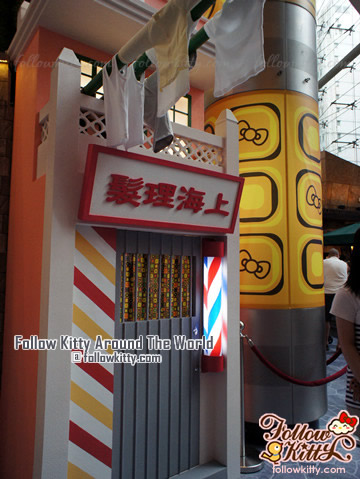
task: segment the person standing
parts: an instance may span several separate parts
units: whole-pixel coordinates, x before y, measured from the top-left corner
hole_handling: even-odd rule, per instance
[[[339,251],[334,248],[329,250],[327,258],[324,261],[324,278],[325,300],[325,314],[326,328],[325,333],[326,341],[326,345],[328,344],[330,331],[331,315],[330,311],[333,300],[336,293],[345,283],[347,279],[348,267],[347,263],[341,260],[340,259]]]
[[[349,276],[345,285],[337,292],[332,305],[331,313],[336,316],[336,320],[338,335],[340,346],[348,365],[347,374],[347,384],[345,401],[349,413],[360,418],[360,229],[355,233],[354,246],[350,260],[350,267]],[[360,428],[359,424],[356,433],[358,446],[360,441]]]

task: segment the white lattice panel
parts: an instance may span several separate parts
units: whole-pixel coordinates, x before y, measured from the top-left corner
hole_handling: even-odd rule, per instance
[[[217,146],[195,140],[191,138],[175,134],[173,143],[160,152],[172,156],[182,159],[188,159],[203,164],[210,164],[216,166],[223,166],[224,162],[223,155],[223,149]],[[91,110],[82,108],[80,111],[79,124],[80,133],[87,135],[94,135],[100,138],[106,138],[106,127],[104,114]],[[140,147],[148,150],[152,149],[153,139],[153,134],[152,130],[148,128],[144,128],[145,142]]]
[[[96,112],[97,111],[81,109],[80,112],[79,123],[79,127],[80,133],[92,136],[93,135],[100,138],[106,138],[106,131],[105,118],[104,114]]]
[[[183,159],[187,158],[197,162],[219,166],[223,166],[223,149],[212,145],[197,141],[187,137],[183,137],[178,135],[174,135],[174,139],[172,143],[161,152],[173,156]],[[147,128],[144,131],[146,140],[145,140],[144,145],[139,145],[143,148],[151,150],[153,141],[153,132]]]
[[[41,143],[43,143],[47,140],[49,131],[49,118],[47,115],[41,124]]]

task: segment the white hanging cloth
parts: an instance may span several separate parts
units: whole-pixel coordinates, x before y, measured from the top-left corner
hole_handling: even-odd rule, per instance
[[[175,80],[181,70],[188,70],[188,18],[191,17],[190,11],[200,0],[169,0],[160,10],[156,12],[147,24],[140,30],[119,50],[118,55],[122,62],[127,64],[136,59],[145,51],[155,47],[158,64],[157,68],[159,75],[160,89],[162,89]]]
[[[159,49],[155,48],[146,51],[146,54],[151,62],[155,65],[158,72],[158,95],[157,116],[161,117],[166,114],[169,109],[182,97],[188,93],[190,89],[190,81],[189,70],[191,67],[189,61],[188,50],[189,38],[194,31],[197,23],[192,20],[190,12],[186,12],[187,30],[186,32],[185,45],[186,58],[177,56],[170,50],[169,50],[166,57],[165,47],[162,52],[162,56],[159,56]],[[180,64],[185,67],[178,69],[177,74],[174,80],[163,87],[161,82],[162,74],[162,70],[161,66],[167,62],[171,63],[174,62],[179,66]]]
[[[115,57],[111,59],[112,69],[111,75],[109,75],[105,65],[102,71],[103,75],[104,103],[106,130],[107,146],[114,147],[121,145],[126,141],[128,133],[127,114],[127,101],[124,101],[126,85],[127,67],[118,70]]]
[[[126,150],[130,148],[144,143],[144,74],[140,81],[137,80],[134,69],[134,63],[128,69],[127,93],[128,109],[128,133],[127,140],[124,145]]]
[[[107,141],[107,146],[112,147],[116,147],[122,145],[127,149],[140,144],[144,143],[143,125],[144,119],[144,85],[143,78],[140,82],[136,78],[133,65],[129,67],[125,66],[120,70],[117,68],[116,57],[114,56],[111,61],[112,65],[112,73],[109,75],[105,66],[103,70],[104,103]]]
[[[145,89],[144,112],[144,123],[153,130],[153,151],[156,153],[168,146],[172,143],[174,136],[170,120],[167,111],[163,116],[159,117],[157,116],[158,94],[158,73],[157,71],[145,79]]]
[[[190,89],[189,69],[179,71],[177,76],[175,80],[164,88],[160,89],[159,79],[161,75],[157,75],[158,83],[157,108],[157,116],[160,117],[166,114],[167,112],[180,98],[188,93]],[[154,63],[158,71],[156,54],[154,49],[150,49],[146,53],[151,62]]]
[[[211,19],[204,26],[205,31],[215,45],[216,59],[214,97],[222,96],[234,88],[265,69],[263,29],[263,13],[265,0],[227,0],[222,9]]]

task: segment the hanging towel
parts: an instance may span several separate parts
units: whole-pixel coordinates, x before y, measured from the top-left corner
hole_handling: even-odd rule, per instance
[[[111,59],[112,69],[111,75],[109,75],[105,66],[102,71],[103,75],[104,100],[104,104],[106,127],[107,146],[112,147],[118,146],[124,143],[128,136],[128,125],[127,121],[128,111],[128,105],[126,100],[125,102],[126,92],[127,66],[126,66],[120,70],[117,68],[115,56]]]
[[[155,48],[157,60],[157,68],[159,71],[159,85],[161,90],[173,82],[181,71],[188,71],[188,19],[191,10],[200,0],[169,0],[165,6],[153,15],[149,22],[117,53],[123,63],[129,63],[137,58],[145,51],[153,47]]]
[[[164,115],[178,100],[189,92],[190,88],[190,81],[189,72],[194,66],[196,59],[196,53],[192,55],[192,58],[189,58],[188,51],[188,45],[190,36],[193,32],[196,26],[197,22],[193,22],[190,12],[187,15],[187,38],[186,42],[187,54],[186,60],[187,64],[187,68],[179,71],[175,79],[170,84],[163,88],[161,88],[161,69],[159,61],[158,52],[155,48],[147,51],[146,53],[151,62],[156,66],[157,72],[159,72],[158,77],[158,98],[157,115],[160,117]]]
[[[153,130],[153,151],[156,153],[160,151],[172,143],[174,137],[172,127],[167,113],[160,117],[157,116],[158,79],[158,73],[156,72],[145,79],[145,92],[144,115],[144,123]]]
[[[125,66],[120,70],[118,70],[115,57],[112,58],[112,71],[110,76],[105,66],[103,70],[104,103],[107,141],[107,146],[112,147],[116,147],[122,145],[127,149],[140,144],[144,142],[143,128],[144,116],[144,82],[136,79],[133,65],[129,67]]]
[[[137,80],[134,69],[134,63],[128,69],[127,87],[128,117],[128,133],[127,140],[124,145],[126,150],[130,148],[144,143],[144,130],[143,132],[144,124],[144,74],[140,81]]]
[[[179,72],[175,80],[169,85],[162,89],[160,88],[159,75],[157,75],[158,83],[157,108],[157,115],[160,117],[164,115],[177,101],[180,98],[188,93],[190,89],[190,85],[189,70],[187,69]],[[158,72],[158,67],[156,54],[154,48],[146,52],[149,58],[156,66]]]
[[[205,24],[204,28],[208,36],[215,43],[216,59],[214,96],[219,97],[227,93],[236,86],[246,81],[251,77],[256,75],[265,68],[263,30],[263,12],[265,0],[227,0],[221,10]]]

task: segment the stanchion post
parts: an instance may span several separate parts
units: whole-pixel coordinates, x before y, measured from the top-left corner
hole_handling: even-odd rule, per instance
[[[240,474],[253,473],[259,471],[263,466],[263,461],[261,461],[259,457],[259,453],[253,448],[247,447],[245,441],[245,420],[244,397],[244,339],[247,336],[243,334],[244,323],[240,321],[240,386],[241,390],[240,397],[240,415],[241,413],[240,424],[241,441],[240,448]]]

